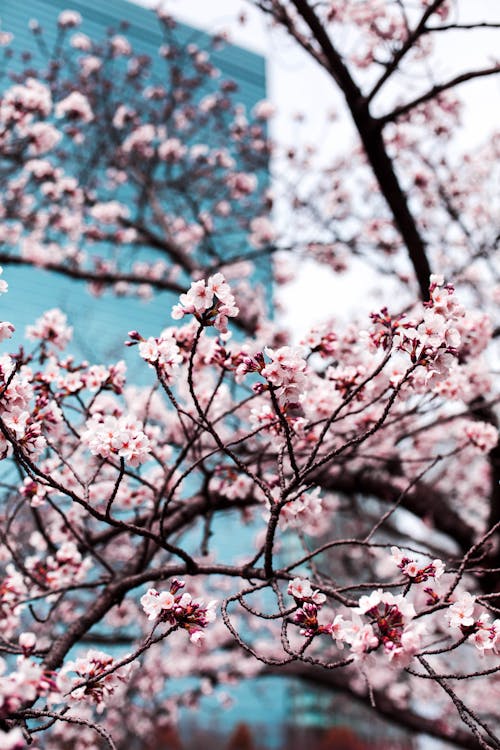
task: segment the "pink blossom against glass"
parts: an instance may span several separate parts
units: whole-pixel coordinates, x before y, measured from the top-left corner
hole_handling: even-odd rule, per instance
[[[77,91],[74,91],[63,99],[58,102],[55,106],[55,113],[57,118],[65,118],[68,120],[77,122],[88,123],[94,120],[94,114],[90,104],[86,96]]]
[[[124,360],[120,360],[115,363],[108,366],[109,377],[107,381],[114,392],[118,394],[122,393],[124,387],[126,382],[126,377],[127,367]]]
[[[11,42],[13,38],[13,34],[10,32],[9,32],[4,31],[0,32],[0,46],[8,46]]]
[[[228,176],[227,180],[228,186],[230,190],[231,198],[235,200],[240,200],[245,197],[254,192],[257,186],[257,178],[254,174],[240,173],[233,173]]]
[[[92,42],[90,38],[85,34],[79,32],[72,35],[70,39],[70,43],[73,48],[79,50],[89,52],[92,48]]]
[[[252,246],[256,248],[261,248],[273,243],[276,236],[276,232],[272,223],[267,217],[263,216],[261,217],[256,217],[250,221],[250,232],[249,241]]]
[[[110,46],[114,57],[123,56],[129,56],[132,52],[132,48],[129,41],[124,36],[120,35],[114,35],[110,40]]]
[[[88,368],[86,373],[84,374],[85,386],[89,391],[94,392],[98,391],[110,378],[109,369],[102,365],[93,365]]]
[[[102,67],[102,60],[96,55],[85,55],[79,58],[78,63],[80,67],[82,75],[82,78],[88,78],[99,73]],[[92,123],[92,120],[88,121]],[[83,141],[79,141],[80,143]]]
[[[0,294],[5,294],[8,290],[8,284],[4,279],[0,279]],[[0,267],[0,276],[3,272],[3,269],[4,268]],[[6,324],[9,325],[11,324]]]
[[[28,154],[35,156],[39,156],[52,150],[62,140],[62,134],[59,130],[49,123],[37,122],[19,128],[19,135],[27,141],[28,145]]]
[[[154,143],[157,136],[157,132],[155,126],[148,124],[144,124],[134,129],[122,144],[122,151],[127,154],[134,152],[141,155],[144,158],[151,158],[154,154],[154,148],[152,144]]]
[[[80,25],[82,22],[82,18],[81,14],[76,11],[72,10],[64,10],[59,14],[58,19],[58,25],[62,28],[73,28]]]
[[[26,79],[25,84],[17,84],[7,89],[0,103],[0,122],[8,123],[31,122],[34,115],[46,117],[51,113],[52,107],[52,98],[50,90],[45,84],[31,77]]]
[[[169,163],[175,163],[180,161],[187,153],[187,147],[177,138],[168,138],[160,143],[158,147],[158,157],[163,160]]]
[[[128,208],[123,204],[115,200],[111,201],[96,203],[90,208],[89,213],[93,218],[104,224],[111,224],[118,223],[122,219],[126,219],[129,214]]]
[[[157,368],[159,373],[164,377],[167,383],[172,383],[179,366],[183,360],[182,355],[174,337],[168,336],[158,338],[150,337],[147,340],[141,339],[138,344],[139,355],[152,366]]]
[[[27,338],[31,340],[40,340],[45,343],[53,345],[57,349],[61,350],[65,348],[72,338],[73,328],[67,325],[67,316],[58,309],[54,308],[46,312],[36,321],[34,325],[27,326],[26,331]]]

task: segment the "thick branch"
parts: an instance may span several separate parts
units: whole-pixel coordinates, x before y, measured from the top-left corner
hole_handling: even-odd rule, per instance
[[[474,530],[448,505],[448,498],[427,484],[419,483],[402,500],[401,505],[423,520],[432,521],[434,528],[448,536],[457,543],[462,550],[468,550],[474,541]],[[341,492],[349,495],[356,493],[366,496],[373,496],[385,502],[396,502],[401,493],[401,489],[390,484],[389,480],[385,477],[361,473],[349,474],[344,471],[337,476],[330,477],[326,476],[314,480],[326,490]]]
[[[418,282],[422,299],[428,299],[429,278],[431,273],[430,265],[426,255],[425,245],[414,218],[409,209],[407,198],[400,185],[393,164],[386,151],[379,122],[370,114],[368,102],[352,78],[340,55],[334,47],[323,25],[306,0],[292,0],[299,13],[308,26],[322,49],[326,62],[326,68],[342,90],[363,144],[367,158],[372,168],[381,191],[391,211],[395,225],[399,231],[407,248]]]
[[[373,691],[373,697],[377,713],[383,716],[390,722],[414,733],[423,734],[433,737],[468,750],[480,750],[480,746],[473,735],[460,729],[451,728],[441,720],[430,719],[426,717],[415,713],[409,709],[403,709],[395,704],[384,691]],[[328,670],[297,662],[277,667],[267,667],[264,673],[281,677],[286,676],[295,677],[318,686],[345,693],[370,708],[370,697],[357,692],[350,686],[348,674],[340,670]]]

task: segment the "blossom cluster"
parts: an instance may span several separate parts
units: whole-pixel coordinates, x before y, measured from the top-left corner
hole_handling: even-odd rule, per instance
[[[265,352],[271,361],[262,369],[262,375],[276,390],[276,395],[281,406],[290,408],[299,406],[301,394],[305,388],[306,378],[306,363],[303,350],[299,347],[285,346],[275,350],[266,347]]]
[[[86,428],[81,437],[82,443],[87,446],[92,454],[104,458],[110,458],[117,457],[121,458],[134,467],[148,460],[151,449],[150,441],[138,420],[128,416],[118,417],[97,412],[93,414],[91,418],[86,421]]]
[[[0,702],[0,718],[5,718],[14,713],[26,702],[34,702],[38,697],[43,696],[50,702],[55,702],[59,700],[59,690],[55,674],[47,672],[42,665],[34,661],[29,655],[35,646],[36,640],[33,633],[22,633],[19,638],[19,644],[24,652],[16,658],[15,669],[8,670],[6,661],[0,658]],[[0,741],[4,739],[2,734]]]
[[[23,606],[20,602],[26,596],[27,590],[22,574],[10,563],[6,565],[4,577],[0,584],[0,621],[2,625],[2,630],[6,637],[10,638],[13,634],[19,625]]]
[[[355,658],[360,658],[381,648],[388,658],[389,662],[399,666],[405,666],[420,647],[422,632],[426,629],[411,623],[416,613],[413,605],[401,595],[394,595],[381,589],[374,591],[368,596],[360,597],[358,607],[354,609],[348,621],[340,614],[336,615],[333,621],[320,624],[318,620],[319,611],[326,600],[325,595],[312,589],[308,580],[295,579],[289,583],[288,591],[299,606],[293,617],[293,622],[300,626],[302,635],[309,637],[325,634],[331,635],[339,648],[343,648],[344,644],[348,644],[351,652]]]
[[[491,620],[489,613],[483,611],[479,616],[475,615],[476,605],[476,597],[464,590],[448,608],[445,614],[446,620],[451,628],[459,629],[464,636],[468,637],[477,649],[483,654],[487,652],[500,654],[500,619]]]
[[[90,280],[90,292],[150,297],[156,289],[175,291],[188,275],[193,281],[171,313],[177,324],[147,338],[132,330],[129,342],[158,377],[152,387],[126,387],[124,363],[88,365],[62,353],[73,333],[62,311],[49,310],[27,329],[31,350],[0,356],[0,455],[4,461],[0,596],[0,622],[6,659],[0,663],[0,746],[16,750],[47,720],[46,750],[95,748],[95,714],[111,707],[103,723],[126,746],[128,728],[136,723],[147,744],[150,730],[221,683],[258,674],[262,663],[321,663],[343,649],[338,668],[355,663],[339,680],[357,694],[385,683],[387,699],[414,711],[437,695],[441,679],[420,679],[413,668],[396,680],[394,674],[431,649],[435,671],[459,671],[469,657],[500,654],[500,620],[494,618],[494,593],[483,597],[498,566],[496,540],[489,531],[498,431],[485,414],[496,402],[485,354],[494,326],[487,313],[465,311],[446,276],[461,285],[469,302],[498,302],[500,289],[483,290],[492,213],[483,194],[469,189],[494,159],[477,159],[452,180],[443,149],[430,153],[415,126],[419,122],[443,140],[461,111],[451,91],[393,118],[381,116],[388,158],[397,153],[397,173],[418,231],[423,231],[431,265],[444,273],[431,278],[429,299],[393,316],[383,307],[367,333],[356,323],[319,323],[296,345],[277,319],[269,319],[251,259],[276,251],[275,279],[286,284],[296,250],[341,273],[350,254],[373,261],[404,284],[401,238],[361,148],[327,167],[314,186],[315,147],[275,148],[267,139],[265,122],[274,112],[270,102],[258,102],[252,115],[230,101],[233,88],[195,44],[176,46],[173,18],[159,10],[165,33],[159,54],[172,76],[169,84],[155,77],[156,65],[113,30],[102,42],[76,31],[82,20],[77,11],[63,11],[58,20],[56,66],[16,68],[0,98],[0,154],[7,166],[0,212],[0,243],[12,260]],[[430,0],[415,0],[405,20],[401,3],[337,0],[316,5],[317,19],[348,26],[360,40],[343,57],[347,68],[388,60],[380,85],[391,75],[392,45],[406,50],[401,64],[424,53],[432,26],[412,24],[418,13],[431,9]],[[265,189],[262,174],[271,152],[286,160],[290,189],[289,227],[281,229],[269,220],[270,209],[289,199],[278,189]],[[97,650],[74,656],[79,641],[105,641],[117,627],[126,639],[137,633],[138,649],[121,659]],[[218,518],[230,506],[238,559],[220,564]],[[389,539],[404,538],[409,526],[422,532],[421,550],[392,549],[392,563],[382,557]],[[186,594],[182,580],[129,597],[139,582],[164,580],[174,570],[193,575]],[[197,675],[200,683],[175,700],[164,692],[165,679]],[[59,720],[32,718],[30,702],[63,703]],[[216,603],[199,597],[214,589],[227,598],[221,621],[213,625]],[[448,536],[449,563],[434,559],[437,530]],[[240,326],[252,335],[231,339],[227,327],[241,309]],[[168,636],[175,659],[162,659],[152,646]],[[474,689],[484,681],[445,679],[451,690]],[[185,649],[186,633],[195,645],[210,635],[210,649]],[[59,676],[44,671],[42,660],[63,665]],[[423,32],[412,47],[405,47],[409,27]],[[292,606],[284,607],[280,587],[287,579]],[[0,322],[0,341],[10,338],[14,326]],[[450,1],[430,14],[444,19]],[[31,24],[43,51],[42,27]],[[140,657],[141,669],[133,676],[130,665]],[[17,633],[29,620],[35,633]],[[9,44],[9,34],[1,31],[0,45]],[[278,611],[268,614],[274,592]],[[474,556],[459,559],[474,544]],[[306,195],[316,195],[314,211]]]
[[[418,583],[425,582],[430,578],[439,579],[445,571],[445,565],[440,559],[436,559],[429,563],[424,564],[418,562],[405,554],[398,548],[394,546],[391,549],[392,558],[396,564],[408,578],[413,583]]]
[[[132,341],[126,343],[132,345],[138,342],[138,348],[140,356],[149,364],[157,369],[162,378],[169,384],[173,381],[179,365],[183,359],[176,341],[173,335],[160,336],[159,338],[151,337],[144,339],[137,331],[132,331],[128,333]]]
[[[172,317],[177,320],[188,314],[193,314],[200,323],[205,326],[214,326],[223,334],[227,333],[228,318],[237,316],[239,310],[235,303],[235,299],[225,278],[220,272],[209,277],[207,281],[201,280],[192,283],[188,292],[180,296],[179,304],[175,305],[172,311]]]
[[[320,625],[318,621],[318,614],[319,610],[326,600],[326,596],[321,592],[312,588],[308,580],[299,578],[295,578],[290,581],[288,585],[288,593],[293,596],[297,605],[297,609],[293,616],[293,622],[300,627],[300,633],[307,637],[312,637],[324,633],[331,633],[331,628],[330,624]]]
[[[149,620],[167,622],[171,625],[186,630],[189,634],[191,642],[200,645],[205,636],[204,630],[208,624],[214,621],[216,616],[215,612],[216,600],[212,600],[205,605],[203,599],[194,599],[188,592],[178,593],[185,585],[184,581],[173,579],[168,591],[159,592],[153,588],[149,589],[141,598],[141,604]]]
[[[53,555],[49,555],[44,559],[36,555],[27,557],[26,562],[27,570],[42,588],[56,589],[84,580],[92,566],[91,561],[88,557],[82,557],[74,541],[64,541]]]
[[[42,432],[47,411],[40,410],[38,414],[31,413],[30,403],[34,393],[30,370],[23,368],[19,368],[13,358],[5,354],[0,357],[0,384],[3,390],[0,411],[1,416],[13,439],[31,456],[39,456],[46,444],[46,440]],[[11,444],[3,432],[0,437],[0,458],[5,458],[10,454]]]
[[[61,693],[71,702],[89,702],[94,704],[98,713],[102,713],[112,696],[116,696],[124,687],[129,679],[133,668],[132,664],[121,665],[111,656],[103,652],[91,649],[86,655],[66,663],[59,673],[57,679],[57,685]]]
[[[28,326],[26,332],[27,338],[34,341],[39,340],[47,344],[52,344],[56,349],[63,350],[71,340],[73,329],[67,325],[67,317],[58,307],[45,312],[33,325]]]
[[[299,528],[311,536],[315,536],[321,534],[322,526],[321,520],[324,519],[325,507],[324,501],[321,495],[321,489],[318,487],[309,492],[298,492],[295,497],[284,504],[280,512],[279,522],[280,528],[284,530],[288,528]],[[271,489],[271,494],[276,503],[280,501],[280,493],[279,486]]]

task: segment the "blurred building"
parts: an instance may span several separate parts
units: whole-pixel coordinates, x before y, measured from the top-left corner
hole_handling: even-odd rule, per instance
[[[108,291],[97,300],[88,294],[81,282],[29,267],[9,266],[6,276],[13,292],[3,298],[3,318],[11,321],[20,332],[44,311],[55,306],[61,307],[75,325],[75,348],[79,355],[96,362],[127,357],[127,352],[121,345],[130,329],[138,329],[145,335],[157,335],[162,328],[171,324],[170,309],[175,300],[172,294],[155,292],[152,299],[146,302],[133,297],[118,298]],[[29,25],[34,18],[42,27],[44,43],[51,49],[56,42],[58,32],[57,17],[62,10],[71,9],[81,14],[84,23],[77,29],[94,40],[103,39],[108,31],[124,34],[129,40],[136,55],[145,55],[151,58],[151,75],[162,81],[165,61],[158,56],[158,50],[164,41],[155,13],[127,0],[0,0],[0,29],[15,34],[10,48],[14,53],[8,67],[16,72],[27,66],[36,70],[44,68],[44,51]],[[224,79],[235,81],[237,88],[236,100],[250,112],[255,104],[266,96],[265,59],[245,49],[227,44],[219,49],[210,50],[210,58]],[[179,23],[175,30],[175,38],[179,45],[195,44],[202,50],[210,48],[211,37],[204,32]],[[78,332],[82,320],[86,323],[85,336]],[[263,274],[269,284],[269,260]],[[7,74],[0,83],[1,88],[9,84]],[[136,352],[128,360],[137,363]],[[30,51],[31,58],[22,57],[25,51]],[[204,134],[209,145],[210,134]],[[261,181],[268,178],[261,174]]]

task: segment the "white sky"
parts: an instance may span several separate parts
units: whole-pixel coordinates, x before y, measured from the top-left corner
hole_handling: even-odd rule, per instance
[[[327,74],[285,34],[271,31],[264,15],[245,0],[166,0],[163,5],[179,20],[211,32],[227,30],[233,43],[249,48],[263,55],[267,63],[268,97],[277,108],[277,115],[271,123],[271,136],[280,142],[293,143],[298,137],[314,144],[322,143],[326,157],[346,151],[352,142],[353,130],[348,117],[341,118],[325,128],[325,117],[330,111],[345,112],[341,96]],[[288,286],[282,299],[286,309],[286,322],[298,337],[310,324],[338,312],[335,307],[349,312],[360,308],[368,312],[374,303],[364,294],[368,283],[366,266],[359,261],[352,274],[336,276],[322,266],[320,274],[313,262],[301,265],[300,278]],[[474,32],[463,31],[436,35],[439,42],[436,57],[436,81],[443,81],[465,70],[488,66],[500,57],[498,52],[500,35],[499,30],[479,30]],[[464,118],[464,126],[456,139],[457,148],[469,148],[482,142],[492,130],[500,128],[500,75],[463,85],[460,90],[467,103]],[[484,20],[500,23],[500,0],[458,0],[459,18],[461,22]],[[299,135],[293,116],[300,111],[307,117]],[[143,5],[157,7],[158,0],[135,0]],[[241,13],[247,18],[244,24],[236,22]]]

